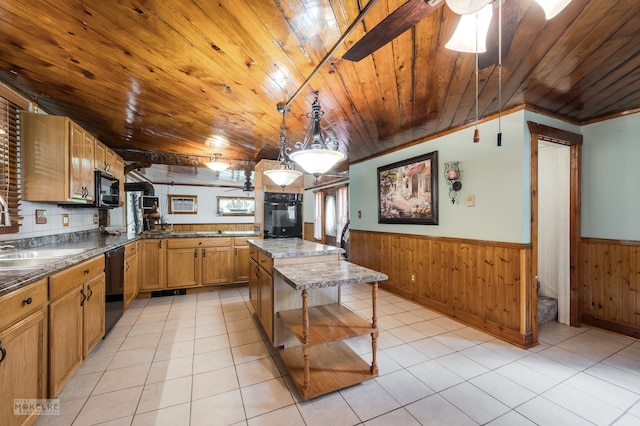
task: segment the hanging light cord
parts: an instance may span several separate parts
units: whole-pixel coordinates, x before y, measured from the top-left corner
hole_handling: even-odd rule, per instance
[[[497,145],[498,147],[502,146],[501,116],[502,104],[502,0],[498,0],[499,7],[498,10],[499,14],[498,19],[498,45],[498,52],[499,58],[498,56],[499,90],[499,119],[498,123],[499,125],[499,129],[497,137]]]

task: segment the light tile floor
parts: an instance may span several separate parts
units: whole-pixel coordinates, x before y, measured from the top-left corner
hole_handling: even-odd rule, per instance
[[[36,425],[311,425],[534,425],[640,425],[640,341],[586,327],[574,328],[554,323],[545,324],[539,332],[540,345],[525,351],[384,291],[378,296],[380,333],[378,354],[379,378],[308,401],[301,401],[276,351],[265,340],[252,315],[247,288],[234,288],[193,295],[135,300],[119,322],[74,375],[60,393],[61,415],[40,417]],[[343,287],[343,303],[366,317],[371,317],[369,285]],[[349,340],[350,346],[370,362],[371,340],[362,337]]]

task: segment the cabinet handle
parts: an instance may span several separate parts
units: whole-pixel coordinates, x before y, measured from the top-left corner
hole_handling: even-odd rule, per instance
[[[129,270],[129,264],[126,260],[125,263],[125,272]]]
[[[235,254],[237,257],[238,253],[238,248],[235,248]]]
[[[87,287],[90,293],[89,294],[87,297],[87,301],[89,301],[93,293],[93,291],[88,284]]]
[[[83,306],[85,301],[87,300],[87,297],[85,293],[84,294],[84,289],[81,289],[80,292],[83,297],[82,302],[81,300],[80,306]]]
[[[86,275],[90,273],[90,269],[85,269],[84,272],[85,276]]]
[[[30,305],[32,302],[32,298],[30,297],[26,298],[28,299],[23,300],[23,303],[27,305]]]
[[[206,249],[203,249],[203,257],[206,257]]]
[[[198,257],[197,253],[197,249],[195,249],[194,252],[194,258],[197,258]]]
[[[6,356],[6,349],[2,347],[1,342],[0,343],[0,354],[1,354],[0,358],[0,362],[1,364],[4,360]]]
[[[162,246],[162,240],[160,240],[159,243],[159,247],[161,250]]]

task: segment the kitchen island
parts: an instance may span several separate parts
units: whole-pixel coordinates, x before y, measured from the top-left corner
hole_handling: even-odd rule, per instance
[[[333,251],[338,248],[303,241],[298,239],[284,240],[249,240],[251,250],[256,252],[256,259],[250,284],[257,296],[254,305],[258,318],[274,345],[282,348],[281,356],[303,398],[310,399],[376,377],[378,373],[376,361],[377,339],[378,335],[376,306],[378,282],[387,279],[387,275],[335,258]],[[369,321],[340,304],[340,286],[372,282],[372,317]],[[371,334],[372,362],[370,366],[344,343],[345,339],[365,335]],[[261,279],[261,275],[264,263],[270,271],[268,279]],[[260,303],[264,294],[270,303]],[[287,258],[290,262],[281,262]]]

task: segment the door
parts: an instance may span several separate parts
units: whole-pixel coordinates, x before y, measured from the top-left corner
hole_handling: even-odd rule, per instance
[[[49,322],[51,331],[49,335],[49,381],[50,397],[55,397],[69,378],[82,362],[83,358],[83,342],[82,338],[83,316],[81,303],[84,298],[79,291],[84,287],[80,286],[49,304]]]
[[[85,358],[90,354],[93,349],[103,337],[105,333],[105,275],[101,274],[88,282],[84,286],[84,292],[86,296],[83,306],[83,354]]]
[[[199,255],[200,249],[194,248],[173,248],[167,250],[167,288],[174,288],[191,287],[199,285],[200,281],[201,260]]]
[[[34,313],[0,333],[0,344],[6,353],[0,365],[0,425],[9,426],[31,424],[35,421],[36,414],[29,416],[14,415],[14,398],[25,399],[46,399],[46,350],[47,346],[46,337],[46,309]]]
[[[232,278],[232,270],[231,247],[208,247],[206,248],[202,248],[202,285],[231,283]]]
[[[235,246],[234,265],[234,275],[233,282],[244,282],[249,281],[250,269],[250,253],[249,246]]]
[[[139,290],[143,291],[160,290],[165,288],[165,275],[164,271],[166,254],[166,241],[153,239],[151,240],[144,240],[140,241],[141,247],[139,266],[140,274]]]

